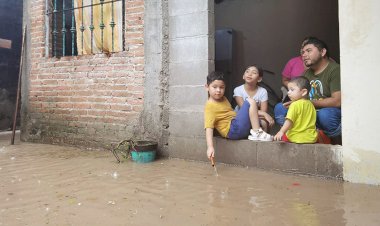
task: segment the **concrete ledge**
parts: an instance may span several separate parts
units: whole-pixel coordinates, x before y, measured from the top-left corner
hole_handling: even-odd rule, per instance
[[[216,161],[224,163],[251,167],[255,167],[263,169],[280,171],[306,175],[321,176],[329,178],[342,179],[343,177],[343,168],[341,150],[341,146],[326,145],[320,144],[297,144],[281,142],[257,142],[246,140],[239,140],[237,141],[216,137]]]

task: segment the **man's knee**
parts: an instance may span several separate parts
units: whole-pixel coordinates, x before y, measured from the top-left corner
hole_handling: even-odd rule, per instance
[[[320,129],[324,130],[328,136],[335,136],[340,134],[341,128],[341,116],[340,109],[336,108],[321,108],[317,113],[317,127]]]
[[[277,124],[282,125],[283,125],[285,121],[285,117],[287,112],[287,110],[283,105],[282,103],[279,103],[275,105],[274,110],[275,120]]]
[[[340,124],[341,118],[341,116],[340,109],[336,108],[322,108],[318,110],[317,115],[317,119],[319,122],[319,123],[323,124],[327,123],[328,124]]]

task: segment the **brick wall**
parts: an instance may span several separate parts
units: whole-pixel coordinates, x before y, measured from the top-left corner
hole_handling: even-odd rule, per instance
[[[28,80],[26,115],[22,126],[24,131],[22,136],[24,140],[48,143],[60,143],[76,145],[84,145],[100,147],[105,147],[112,142],[116,142],[139,134],[140,123],[139,119],[143,110],[144,94],[144,39],[143,35],[144,27],[144,0],[125,0],[126,16],[125,51],[109,55],[101,54],[53,58],[45,55],[45,48],[50,44],[45,42],[46,38],[45,29],[45,0],[35,0],[30,2],[27,12],[31,22],[28,30],[30,47],[28,49],[30,58],[28,62],[30,69]]]

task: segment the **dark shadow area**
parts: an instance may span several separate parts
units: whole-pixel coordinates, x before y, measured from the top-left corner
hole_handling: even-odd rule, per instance
[[[16,98],[18,78],[20,59],[22,34],[23,0],[18,0],[10,1],[4,0],[0,0],[0,38],[4,44],[5,43],[10,45],[0,45],[0,130],[7,130],[11,128],[13,117]]]
[[[280,90],[281,84],[281,73],[288,60],[299,55],[300,46],[303,39],[308,36],[315,36],[325,41],[328,45],[331,57],[339,63],[339,37],[338,4],[338,0],[323,0],[319,1],[313,0],[302,0],[282,1],[268,0],[264,1],[252,0],[219,0],[215,2],[215,39],[216,44],[215,53],[215,68],[224,72],[227,76],[228,88],[226,91],[226,97],[232,101],[233,89],[244,83],[242,77],[243,73],[247,66],[255,64],[261,66],[265,71],[263,81],[263,85],[267,90],[270,98],[269,103],[272,108],[278,101],[282,94]],[[269,113],[273,113],[271,108]]]

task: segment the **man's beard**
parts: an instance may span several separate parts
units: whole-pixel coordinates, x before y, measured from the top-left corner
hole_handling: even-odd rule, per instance
[[[320,64],[318,63],[322,61],[322,57],[320,54],[318,58],[314,60],[310,59],[309,61],[311,62],[309,63],[304,62],[305,66],[307,67],[311,67],[315,65]]]

